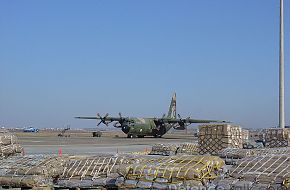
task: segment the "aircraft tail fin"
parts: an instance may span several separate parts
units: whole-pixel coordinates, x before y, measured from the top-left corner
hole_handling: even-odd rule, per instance
[[[170,118],[176,118],[176,93],[174,93],[172,97],[168,113],[167,117]]]

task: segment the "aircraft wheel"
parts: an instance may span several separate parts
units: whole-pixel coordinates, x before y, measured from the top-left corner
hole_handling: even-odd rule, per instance
[[[156,135],[153,137],[157,138],[161,138],[163,136],[159,135]]]
[[[128,134],[127,137],[128,138],[133,138],[133,135],[132,134]]]

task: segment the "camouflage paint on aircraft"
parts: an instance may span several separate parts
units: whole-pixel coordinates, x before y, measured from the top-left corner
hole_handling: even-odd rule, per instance
[[[126,134],[128,138],[149,136],[160,137],[162,136],[172,128],[179,130],[183,130],[192,123],[223,123],[227,121],[211,120],[204,120],[192,119],[188,118],[184,119],[179,116],[179,118],[176,117],[176,94],[175,92],[172,98],[170,105],[167,116],[165,118],[165,114],[162,118],[145,118],[127,117],[123,117],[119,112],[119,117],[109,117],[107,113],[103,118],[98,113],[96,117],[74,117],[80,119],[95,119],[101,121],[96,125],[98,126],[102,123],[108,126],[108,123],[115,122],[113,126],[117,128],[121,128],[122,131]]]

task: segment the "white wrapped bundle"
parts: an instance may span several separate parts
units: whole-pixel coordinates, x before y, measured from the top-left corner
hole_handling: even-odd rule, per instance
[[[19,142],[17,142],[18,140],[16,136],[10,133],[0,133],[0,144],[1,146],[4,145],[16,144]]]
[[[16,136],[14,134],[10,133],[9,132],[5,130],[1,130],[0,133],[0,157],[4,157],[5,158],[9,156],[15,155],[15,154],[20,153],[24,150],[23,149],[18,143],[18,140]]]

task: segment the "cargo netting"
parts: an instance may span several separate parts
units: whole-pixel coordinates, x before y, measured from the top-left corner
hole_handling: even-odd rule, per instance
[[[252,156],[261,156],[270,155],[289,154],[290,156],[290,147],[284,147],[282,148],[271,148],[253,149],[244,149],[228,148],[224,149],[219,152],[218,156],[222,158],[228,158],[239,159]]]
[[[243,143],[245,139],[244,134],[245,134],[240,126],[238,126],[227,124],[208,124],[206,125],[200,125],[199,128],[199,135],[198,139],[199,151],[200,154],[206,154],[217,155],[220,150],[227,148],[242,148]]]
[[[9,156],[14,156],[12,155],[20,154],[23,150],[23,148],[18,144],[18,140],[16,136],[13,134],[5,130],[0,130],[0,158],[5,158]]]
[[[229,176],[237,179],[241,179],[247,181],[251,181],[256,183],[265,184],[284,184],[284,186],[287,186],[290,178],[290,159],[289,155],[264,155],[266,156],[251,157],[245,158],[240,160],[236,166],[231,169]]]

